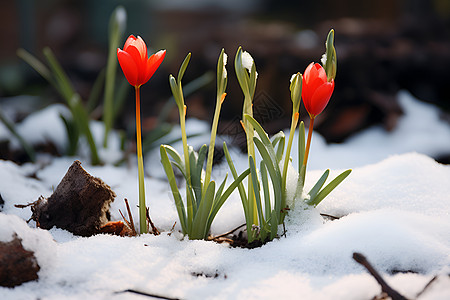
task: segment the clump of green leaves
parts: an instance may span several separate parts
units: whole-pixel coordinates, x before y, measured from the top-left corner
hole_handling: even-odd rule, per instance
[[[190,60],[191,54],[187,55],[180,68],[177,79],[173,76],[169,75],[169,81],[173,96],[178,107],[182,137],[183,149],[183,157],[174,148],[168,145],[160,145],[161,159],[174,199],[183,233],[191,239],[207,239],[213,220],[222,206],[234,190],[250,172],[249,168],[234,179],[232,183],[225,189],[227,175],[217,189],[215,181],[211,179],[215,140],[221,107],[226,95],[225,91],[228,77],[226,69],[227,57],[223,49],[218,59],[217,70],[217,83],[216,106],[213,121],[209,146],[203,145],[198,152],[188,145],[185,125],[185,121],[187,108],[185,104],[181,81]],[[186,201],[183,200],[176,182],[174,168],[179,170],[183,176],[186,187]],[[206,169],[204,170],[205,158],[206,160]]]
[[[245,215],[247,229],[248,243],[258,239],[263,242],[273,240],[278,234],[278,225],[282,224],[287,213],[293,206],[296,200],[304,201],[307,205],[316,206],[352,172],[347,169],[324,187],[330,171],[326,170],[307,195],[303,194],[306,171],[305,154],[307,146],[305,146],[305,128],[302,121],[299,126],[298,155],[299,162],[297,187],[295,192],[294,199],[288,199],[287,188],[288,170],[291,159],[290,154],[294,138],[294,134],[299,120],[299,111],[302,92],[302,74],[297,73],[292,76],[290,86],[292,105],[291,123],[289,136],[286,147],[284,133],[281,131],[270,138],[263,128],[253,117],[252,105],[257,76],[255,63],[248,52],[243,52],[239,46],[236,54],[235,63],[236,72],[244,97],[242,125],[246,134],[248,158],[250,171],[250,177],[248,181],[247,194],[241,182],[238,187]],[[336,53],[333,45],[334,31],[331,31],[327,39],[327,58],[326,65],[332,79],[336,74]],[[224,144],[225,155],[233,176],[237,178],[236,170],[228,150]],[[262,159],[257,170],[254,144]]]

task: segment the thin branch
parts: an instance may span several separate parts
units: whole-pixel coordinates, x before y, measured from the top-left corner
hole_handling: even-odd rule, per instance
[[[407,299],[388,285],[381,276],[373,267],[366,258],[365,256],[359,253],[355,252],[354,254],[353,252],[353,259],[360,264],[365,267],[368,271],[376,280],[381,286],[382,288],[382,292],[384,292],[388,294],[392,299],[393,300],[407,300]]]
[[[214,237],[212,236],[208,237],[208,240],[215,240],[226,236],[233,233],[243,227],[247,225],[245,223],[227,232]]]
[[[131,230],[136,234],[135,225],[134,227],[134,222],[130,208],[128,201],[125,197],[124,199],[126,206],[126,207],[130,221],[129,220]]]
[[[148,223],[150,226],[152,230],[152,233],[155,235],[160,235],[160,233],[158,229],[156,227],[152,221],[150,217],[149,208],[150,207],[146,207],[146,215]]]
[[[118,291],[120,292],[115,292],[115,294],[125,293],[127,292],[136,294],[144,296],[149,297],[160,299],[169,300],[179,300],[179,298],[174,298],[158,295],[144,292],[136,290],[130,289],[126,289],[128,290]]]

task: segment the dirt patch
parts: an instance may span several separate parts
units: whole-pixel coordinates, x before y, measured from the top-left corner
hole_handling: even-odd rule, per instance
[[[36,221],[38,227],[45,229],[50,229],[54,226],[67,230],[74,234],[82,236],[91,236],[100,232],[100,228],[110,221],[110,215],[109,208],[116,195],[107,184],[100,179],[92,176],[85,171],[81,166],[81,162],[77,160],[71,166],[61,181],[52,195],[47,199],[41,196],[31,207],[32,213],[32,219]]]
[[[38,279],[38,272],[40,268],[34,255],[34,252],[25,250],[22,245],[21,240],[15,233],[13,239],[11,242],[0,242],[0,286],[9,287],[14,287],[20,285],[25,282],[36,280]]]

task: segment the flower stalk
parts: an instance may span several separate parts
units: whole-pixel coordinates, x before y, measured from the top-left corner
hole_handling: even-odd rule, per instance
[[[162,50],[148,57],[147,46],[140,36],[136,37],[131,34],[126,41],[123,50],[117,47],[117,55],[119,63],[126,78],[131,85],[135,87],[136,103],[136,140],[137,148],[138,170],[139,211],[140,229],[141,234],[148,232],[145,197],[144,170],[142,147],[140,100],[140,87],[150,79],[158,68],[164,59],[166,51]]]

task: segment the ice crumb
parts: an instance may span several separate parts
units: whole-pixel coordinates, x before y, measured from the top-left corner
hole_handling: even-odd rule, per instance
[[[251,72],[251,70],[254,63],[254,61],[251,55],[246,51],[245,50],[242,54],[242,66],[247,69],[250,74]],[[258,75],[258,74],[256,71],[256,79]]]
[[[321,61],[323,66],[325,67],[327,59],[327,56],[325,52],[322,56]]]
[[[228,57],[226,53],[224,51],[223,60],[223,79],[226,79],[227,77],[227,68],[226,70],[227,59]]]

